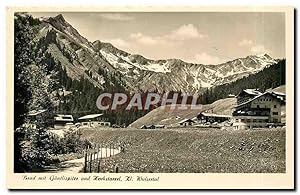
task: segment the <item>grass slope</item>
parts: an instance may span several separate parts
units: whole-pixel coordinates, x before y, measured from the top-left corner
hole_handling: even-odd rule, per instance
[[[177,123],[183,119],[188,118],[193,118],[197,116],[200,112],[207,110],[213,110],[214,113],[218,114],[222,114],[231,115],[236,104],[236,98],[224,98],[226,99],[221,99],[211,104],[203,105],[202,104],[201,109],[195,109],[197,110],[189,109],[185,110],[173,109],[175,110],[170,109],[170,106],[167,106],[163,109],[159,107],[153,110],[144,116],[140,118],[131,124],[130,127],[139,128],[143,125],[160,124],[162,124],[168,126],[176,126]]]

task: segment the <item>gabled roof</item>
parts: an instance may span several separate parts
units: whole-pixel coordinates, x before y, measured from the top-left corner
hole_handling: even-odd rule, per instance
[[[211,113],[210,113],[203,112],[199,114],[202,114],[203,116],[216,117],[230,118],[233,116],[229,115],[223,115]]]
[[[239,106],[245,105],[251,102],[256,99],[265,95],[268,94],[274,97],[275,98],[281,100],[279,101],[283,101],[283,99],[281,97],[277,96],[274,94],[270,92],[267,92],[263,93],[247,101],[236,106],[237,107],[241,107]]]
[[[35,110],[29,111],[28,116],[35,116],[43,113],[47,111],[47,109],[42,109],[44,110]]]
[[[287,94],[283,93],[272,91],[273,94],[280,96],[287,96],[285,95]]]
[[[262,93],[256,89],[245,89],[239,94],[237,95],[239,95],[244,92],[250,95],[255,96],[261,95]]]
[[[103,115],[104,114],[92,114],[88,115],[78,118],[78,120],[91,119],[93,119]]]
[[[57,114],[56,118],[55,116],[54,119],[56,121],[62,121],[69,122],[73,122],[73,116],[71,115],[65,115]]]

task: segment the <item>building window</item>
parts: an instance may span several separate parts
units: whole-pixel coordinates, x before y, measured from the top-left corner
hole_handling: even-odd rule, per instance
[[[253,122],[257,122],[257,119],[253,119]]]
[[[274,104],[274,108],[277,108],[276,104],[275,106]]]
[[[250,123],[251,121],[251,119],[247,119],[247,123]]]
[[[275,115],[278,115],[278,112],[274,112],[271,114]]]
[[[259,104],[258,106],[257,104],[257,108],[260,108]]]
[[[278,121],[278,119],[273,119],[273,120],[276,124]]]

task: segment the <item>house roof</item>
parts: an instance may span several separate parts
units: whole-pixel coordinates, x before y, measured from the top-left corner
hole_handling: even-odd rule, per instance
[[[43,113],[47,111],[47,109],[42,109],[44,110],[35,110],[29,111],[28,115],[31,116],[35,116]]]
[[[186,119],[188,118],[184,119],[178,122],[178,123],[182,123],[190,121],[191,122],[196,122],[194,120],[190,119]]]
[[[201,112],[203,113],[199,113],[205,116],[213,117],[217,117],[230,118],[233,116],[229,115],[223,115],[211,113]]]
[[[156,125],[153,126],[157,127],[165,127],[165,125],[161,125],[160,124]]]
[[[235,97],[235,95],[233,94],[228,94],[228,97]]]
[[[247,94],[255,96],[263,94],[261,92],[256,89],[244,89],[240,94],[243,92],[247,93]]]
[[[274,97],[280,100],[281,101],[283,101],[283,98],[282,97],[278,97],[278,96],[270,92],[267,92],[263,93],[247,101],[236,106],[237,107],[248,104],[249,103],[258,98],[263,96],[267,94],[269,94]]]
[[[56,118],[55,116],[54,119],[56,121],[62,121],[69,122],[73,122],[73,116],[71,115],[65,115],[57,114]]]
[[[91,119],[93,119],[103,115],[104,114],[92,114],[88,115],[78,118],[78,120]]]
[[[284,93],[272,91],[273,94],[281,96],[286,96],[286,94]]]

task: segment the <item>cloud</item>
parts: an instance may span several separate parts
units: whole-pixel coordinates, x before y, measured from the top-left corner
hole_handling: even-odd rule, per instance
[[[208,54],[205,52],[201,52],[203,53],[196,54],[194,58],[194,60],[189,60],[193,63],[198,63],[208,65],[214,64],[213,65],[219,64],[225,61],[225,60],[219,58],[219,57]]]
[[[198,29],[192,24],[186,24],[188,25],[183,25],[181,26],[177,29],[173,31],[168,35],[165,36],[168,38],[174,40],[179,40],[181,41],[191,39],[195,39],[199,38],[201,39],[205,37],[205,35],[199,33]]]
[[[145,45],[170,44],[174,43],[174,41],[182,41],[194,39],[201,39],[207,37],[206,35],[200,34],[198,29],[192,24],[186,24],[188,25],[183,25],[176,29],[168,33],[158,36],[153,36],[144,34],[140,32],[134,33],[131,34],[130,37],[137,42]]]
[[[257,45],[255,46],[254,46],[250,49],[253,54],[262,54],[269,53],[271,52],[262,45]]]
[[[142,34],[144,33],[139,32],[137,33],[133,33],[129,36],[133,39],[139,43],[146,45],[155,45],[159,43],[160,41],[160,37],[154,37],[146,35]]]
[[[252,40],[244,39],[237,44],[240,46],[250,46],[254,43],[253,42]]]
[[[136,19],[132,16],[130,16],[126,14],[116,13],[103,13],[105,14],[100,14],[100,18],[101,17],[108,20],[121,21],[130,21]]]
[[[109,39],[104,41],[107,42],[108,42],[112,44],[117,47],[124,48],[124,49],[129,48],[130,45],[129,42],[126,41],[120,38],[117,38],[113,39]]]

